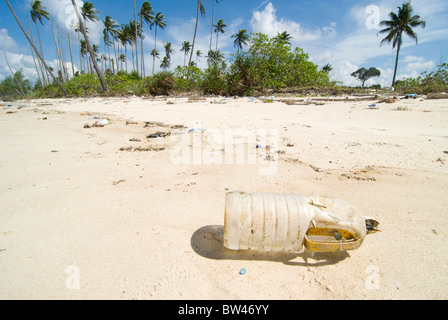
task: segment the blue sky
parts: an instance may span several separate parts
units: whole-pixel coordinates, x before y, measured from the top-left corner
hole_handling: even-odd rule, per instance
[[[381,35],[377,36],[379,21],[386,19],[390,11],[395,11],[405,0],[360,0],[316,0],[312,1],[282,0],[224,0],[215,5],[215,21],[222,18],[227,25],[226,34],[219,37],[219,48],[228,57],[236,51],[231,36],[241,29],[245,29],[249,32],[262,32],[274,37],[279,32],[286,31],[292,35],[292,46],[302,47],[309,55],[312,61],[320,66],[329,63],[333,65],[332,79],[341,81],[348,85],[360,84],[349,75],[361,67],[378,67],[383,75],[366,84],[380,83],[384,86],[390,86],[394,67],[395,51],[388,45],[380,47]],[[398,78],[416,76],[427,70],[432,71],[442,58],[448,61],[448,0],[411,0],[415,10],[427,23],[426,29],[418,28],[419,44],[415,46],[415,41],[405,38],[398,71]],[[167,28],[158,32],[158,48],[161,53],[163,42],[171,42],[175,51],[172,66],[183,65],[183,54],[179,52],[182,41],[192,41],[196,14],[196,0],[150,0],[155,12],[161,11],[164,15],[167,23]],[[3,55],[6,54],[13,70],[23,69],[26,75],[33,80],[37,77],[31,55],[31,50],[8,8],[5,1],[0,1],[0,80],[10,74]],[[74,19],[70,0],[42,0],[42,4],[48,9],[65,40],[69,31],[73,43],[77,38],[76,34],[68,28]],[[118,1],[91,0],[95,7],[100,11],[100,20],[109,15],[120,24],[129,22],[134,17],[132,0]],[[196,47],[206,54],[209,48],[212,5],[212,0],[203,0],[207,13],[206,17],[200,19]],[[45,57],[49,60],[51,65],[56,66],[56,54],[51,26],[48,21],[41,29]],[[151,74],[152,58],[149,54],[154,45],[154,32],[146,26],[144,42],[147,74]],[[31,0],[10,0],[21,22],[26,25],[26,17],[29,13]],[[89,25],[94,43],[99,45],[103,51],[101,22]],[[79,60],[75,43],[73,44],[75,68],[79,68]],[[66,60],[70,65],[68,42],[64,41]],[[199,67],[205,67],[207,59],[203,58],[199,61]],[[137,0],[137,8],[141,6],[144,1]],[[156,61],[156,72],[161,62]],[[36,33],[34,25],[31,30]],[[214,37],[212,46],[216,45]]]

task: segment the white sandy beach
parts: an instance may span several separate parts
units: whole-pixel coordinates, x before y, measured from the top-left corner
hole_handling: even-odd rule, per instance
[[[132,98],[105,98],[38,100],[2,103],[0,109],[0,299],[275,299],[290,300],[313,299],[448,299],[448,100],[409,99],[390,104],[377,102],[378,109],[368,108],[374,101],[325,101],[324,105],[288,105],[282,102],[264,103],[259,99],[209,98],[192,102],[185,98]],[[359,250],[329,254],[273,254],[230,251],[224,248],[219,235],[224,222],[225,194],[233,191],[314,194],[343,199],[380,222],[382,232],[369,235]],[[172,153],[180,138],[199,123],[208,132],[277,130],[279,135],[277,167],[273,175],[260,175],[260,168],[267,164],[190,164],[173,162]],[[96,114],[108,118],[111,123],[103,127],[84,128]],[[170,131],[171,137],[147,140],[147,134]],[[145,122],[160,122],[155,126],[145,127]],[[238,274],[243,267],[248,272],[244,275]]]

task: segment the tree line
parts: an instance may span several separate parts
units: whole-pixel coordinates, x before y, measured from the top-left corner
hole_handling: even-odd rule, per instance
[[[164,58],[160,58],[160,53],[157,46],[158,33],[166,28],[167,24],[164,14],[154,9],[150,2],[145,1],[139,9],[134,1],[134,16],[128,24],[118,24],[111,16],[107,16],[101,21],[103,28],[103,52],[100,54],[100,45],[91,43],[87,23],[100,21],[99,12],[91,2],[85,2],[81,8],[77,7],[75,0],[71,0],[77,19],[77,24],[72,26],[77,35],[77,39],[79,54],[79,69],[75,71],[72,46],[73,40],[67,32],[71,64],[71,70],[69,70],[64,48],[64,36],[46,9],[39,0],[34,0],[31,4],[30,17],[35,26],[37,37],[32,33],[30,22],[27,16],[27,31],[23,26],[16,15],[8,0],[5,0],[20,27],[31,45],[34,62],[40,83],[44,86],[55,83],[66,96],[67,92],[62,84],[75,77],[85,74],[96,74],[104,92],[109,90],[104,77],[108,74],[133,73],[142,78],[146,77],[146,67],[144,41],[146,27],[154,34],[154,45],[151,50],[152,62],[152,77],[155,73],[156,59],[160,59],[160,69],[167,70],[171,68],[171,62],[174,51],[170,42],[163,43]],[[395,83],[399,56],[404,34],[417,41],[418,39],[413,27],[425,27],[426,23],[417,15],[413,15],[413,8],[409,1],[398,8],[398,13],[393,12],[389,14],[390,20],[383,21],[379,24],[385,28],[378,32],[387,34],[380,44],[388,43],[392,44],[393,48],[397,48],[394,77],[392,87]],[[219,64],[221,69],[226,69],[228,60],[219,49],[219,37],[226,32],[227,26],[222,18],[215,21],[215,6],[224,0],[212,0],[212,8],[209,50],[206,56],[208,68],[215,67]],[[196,0],[196,21],[192,41],[183,41],[180,51],[184,58],[183,69],[191,71],[196,66],[205,53],[195,49],[198,25],[201,17],[205,17],[206,9],[202,0]],[[58,60],[56,74],[46,61],[40,34],[40,28],[47,20],[51,23]],[[233,60],[233,67],[249,56],[254,46],[254,38],[243,28],[232,36],[238,58]],[[366,69],[362,68],[352,74],[364,83],[368,78],[381,75],[376,68]],[[291,44],[291,35],[284,31],[272,39],[276,43]],[[277,87],[289,82],[282,79],[279,83],[277,75],[273,74],[267,76],[274,78],[266,82],[264,78],[260,83]],[[324,74],[328,75],[332,69],[331,64],[327,64],[320,69]],[[291,57],[283,56],[284,62],[278,65],[287,65]],[[272,46],[271,39],[263,39],[264,43]],[[262,74],[262,72],[252,70],[252,73]],[[250,44],[250,51],[243,51]],[[289,52],[294,54],[294,49]],[[187,74],[191,78],[193,74]],[[303,74],[298,76],[307,77]]]

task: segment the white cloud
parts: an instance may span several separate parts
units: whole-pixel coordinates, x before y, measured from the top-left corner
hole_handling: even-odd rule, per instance
[[[0,51],[13,51],[17,50],[17,44],[14,39],[9,36],[8,33],[7,29],[0,29]]]
[[[279,19],[276,15],[276,10],[273,4],[270,1],[266,6],[263,11],[254,11],[250,23],[253,32],[258,32],[263,33],[271,37],[275,36],[279,33],[286,31],[291,35],[295,43],[299,42],[317,40],[321,38],[322,34],[322,30],[318,29],[314,30],[315,31],[304,30],[300,24],[291,20]]]

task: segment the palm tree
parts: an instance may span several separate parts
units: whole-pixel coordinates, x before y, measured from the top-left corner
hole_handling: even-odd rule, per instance
[[[128,73],[128,68],[127,49],[127,44],[131,42],[131,38],[130,31],[131,33],[130,26],[128,25],[122,24],[121,27],[121,29],[118,35],[119,41],[120,39],[121,44],[125,49],[125,59],[126,73]]]
[[[202,54],[201,50],[197,50],[196,53],[196,65],[198,65],[198,58],[202,57],[203,56],[203,52]]]
[[[247,45],[247,41],[249,41],[249,36],[246,29],[241,29],[237,34],[233,35],[232,34],[232,38],[235,38],[234,43],[234,44],[238,49],[238,53],[239,53],[241,49],[242,51],[243,45]]]
[[[197,32],[198,25],[199,19],[199,13],[201,13],[201,17],[205,17],[205,8],[202,3],[201,0],[197,0],[197,12],[195,29],[194,33],[193,42],[191,50],[191,53],[189,61],[189,65],[191,65],[194,49]]]
[[[49,20],[50,18],[49,13],[47,12],[45,7],[43,7],[41,1],[37,0],[35,0],[32,4],[32,9],[30,12],[32,20],[35,23],[38,35],[40,51],[43,58],[44,59],[45,59],[44,54],[42,47],[40,32],[39,30],[37,21],[39,21],[42,26],[43,24],[42,20],[44,19]],[[45,73],[44,74],[44,82],[47,83],[49,82],[47,77],[49,76]]]
[[[182,48],[179,50],[182,52],[184,52],[184,67],[186,64],[186,56],[190,53],[192,46],[190,42],[189,41],[185,41],[183,42],[182,43]]]
[[[112,38],[112,41],[114,49],[115,59],[117,59],[116,55],[115,42],[115,35],[118,33],[117,28],[119,27],[116,23],[110,16],[106,16],[104,21],[103,19],[103,22],[104,28],[103,32],[106,46],[107,46],[109,55],[109,61],[111,61],[110,54],[110,38]]]
[[[137,28],[138,31],[138,29],[136,21],[131,20],[129,24],[129,44],[131,45],[132,59],[133,67],[135,71],[136,65],[137,64],[138,65],[138,57],[137,55],[135,61],[137,62],[135,65],[134,60],[134,45],[137,46],[137,40],[139,35],[134,32]],[[138,71],[138,66],[137,68]]]
[[[66,97],[68,94],[56,77],[54,75],[39,52],[33,42],[29,36],[26,32],[21,23],[10,4],[8,0],[5,0],[9,8],[20,28],[38,57],[39,58],[46,69],[57,84]]]
[[[167,70],[169,67],[170,69],[170,59],[166,56],[165,56],[162,61],[162,62],[160,66],[162,69]]]
[[[141,30],[140,31],[142,35],[141,38],[141,59],[143,78],[145,75],[145,61],[144,57],[143,40],[143,23],[145,22],[149,24],[153,23],[154,17],[154,13],[153,9],[151,5],[148,1],[145,1],[142,6],[139,12],[140,22],[140,26]]]
[[[219,37],[219,33],[223,34],[225,33],[225,29],[227,26],[222,19],[219,19],[216,25],[213,26],[215,26],[215,30],[214,31],[216,34],[216,51],[218,51],[218,45]]]
[[[284,33],[278,33],[278,34],[275,38],[276,42],[281,43],[285,43],[289,45],[291,45],[290,39],[291,41],[292,37],[287,31],[282,32]]]
[[[87,27],[86,25],[87,21],[91,21],[93,22],[97,20],[98,20],[98,12],[94,7],[94,5],[90,2],[85,2],[81,8],[81,16],[83,17],[84,21],[84,25],[85,29]]]
[[[157,52],[157,27],[161,28],[163,30],[166,26],[167,25],[163,15],[161,12],[157,12],[150,26],[151,30],[154,26],[155,30],[155,42],[153,52]],[[153,55],[153,65],[152,74],[154,74],[155,65],[155,61],[156,55],[151,54]]]
[[[329,63],[328,63],[322,67],[322,71],[326,73],[327,74],[328,74],[333,70],[333,66]]]
[[[102,87],[104,93],[109,91],[99,68],[95,59],[95,55],[90,44],[85,27],[83,23],[75,1],[76,0],[71,0],[75,12],[80,26],[81,31],[85,39],[87,49],[90,54],[91,59],[96,72]],[[94,9],[92,4],[88,2],[85,2],[83,8],[87,5],[85,4],[90,4],[87,11],[87,6],[83,12],[84,14],[84,20],[89,19],[89,20],[93,19],[92,21],[98,18],[96,9]]]
[[[224,60],[224,54],[219,50],[215,51],[211,50],[208,53],[207,58],[209,65],[216,65],[223,62]]]
[[[136,5],[136,1],[134,0],[134,30],[135,42],[136,60],[136,64],[137,74],[140,75],[139,71],[139,67],[138,48],[138,42],[137,40],[139,36],[139,32],[138,31],[139,29],[137,21],[137,14]]]
[[[214,25],[214,21],[215,7],[215,3],[219,3],[223,1],[224,0],[212,0],[213,4],[212,15],[211,29],[210,38],[210,45],[209,50],[213,49],[212,48],[213,31]]]
[[[381,21],[380,26],[385,27],[385,29],[379,31],[379,33],[387,33],[387,35],[381,42],[381,46],[385,43],[392,43],[393,48],[397,47],[397,51],[394,74],[393,78],[392,87],[394,87],[396,78],[400,50],[403,42],[403,32],[416,42],[418,45],[418,39],[417,35],[412,28],[419,27],[426,28],[426,22],[421,19],[419,15],[413,15],[413,8],[410,2],[406,2],[400,7],[398,7],[398,14],[394,12],[389,13],[390,20]]]
[[[168,43],[165,43],[164,47],[167,59],[169,60],[171,59],[171,55],[175,52],[174,51],[172,48],[172,44],[170,42],[166,42]]]

